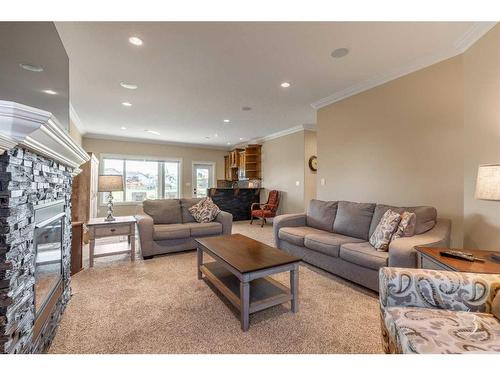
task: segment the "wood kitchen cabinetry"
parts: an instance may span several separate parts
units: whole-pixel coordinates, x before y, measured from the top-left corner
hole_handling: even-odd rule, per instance
[[[244,151],[243,149],[234,149],[236,150],[232,150],[229,155],[230,165],[231,168],[238,168],[241,166],[240,163],[241,162],[240,153]]]
[[[248,145],[245,150],[245,155],[244,160],[245,164],[244,169],[245,167],[245,178],[250,179],[262,179],[261,170],[261,145]]]
[[[236,181],[241,178],[250,179],[261,179],[261,145],[249,145],[244,149],[238,149],[232,150],[229,154],[225,156],[225,179],[228,181]]]

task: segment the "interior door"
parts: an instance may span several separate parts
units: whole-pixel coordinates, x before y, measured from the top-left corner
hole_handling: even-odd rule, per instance
[[[193,184],[193,197],[200,198],[208,196],[208,189],[214,187],[214,165],[207,163],[193,163],[193,174],[192,178]]]

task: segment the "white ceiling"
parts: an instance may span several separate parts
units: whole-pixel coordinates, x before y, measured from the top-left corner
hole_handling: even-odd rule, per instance
[[[376,22],[265,22],[232,23],[228,22],[155,22],[149,23],[127,22],[65,22],[55,23],[70,59],[70,87],[71,103],[81,121],[80,126],[89,136],[139,138],[161,141],[224,147],[247,140],[259,138],[303,124],[315,124],[316,108],[459,53],[492,26],[469,22],[406,22],[402,23]],[[338,47],[348,47],[351,53],[341,59],[333,59],[329,54]],[[127,39],[133,35],[139,36],[145,43],[140,47],[132,46]],[[127,90],[118,85],[122,80],[140,85],[137,90]],[[290,81],[291,87],[285,90],[279,86],[282,81]],[[134,105],[128,108],[120,104],[127,100]],[[145,129],[157,131],[160,135],[146,134]],[[241,106],[251,106],[251,111],[242,111]],[[229,124],[222,123],[225,118],[232,120]]]

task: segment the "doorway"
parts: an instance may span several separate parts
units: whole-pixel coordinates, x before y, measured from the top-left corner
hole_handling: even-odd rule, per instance
[[[202,198],[207,196],[209,188],[215,187],[215,162],[193,162],[192,175],[193,197],[198,198]]]

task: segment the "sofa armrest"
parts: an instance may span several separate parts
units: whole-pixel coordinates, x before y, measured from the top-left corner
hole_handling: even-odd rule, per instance
[[[273,233],[275,246],[279,248],[279,239],[278,234],[280,229],[284,227],[297,227],[306,225],[306,214],[303,213],[299,214],[287,214],[276,216],[273,221]]]
[[[220,211],[215,220],[216,221],[222,224],[223,229],[223,233],[221,234],[228,235],[232,233],[232,229],[233,215],[230,213],[224,211]]]
[[[436,225],[430,230],[421,234],[408,237],[403,237],[392,240],[389,246],[389,259],[388,263],[389,267],[400,267],[417,268],[417,253],[415,249],[416,246],[437,247],[449,247],[451,226],[451,221],[447,219],[438,219]]]
[[[135,215],[137,222],[138,229],[141,248],[141,252],[143,256],[148,256],[151,254],[153,245],[153,227],[154,225],[153,218],[145,213]]]
[[[488,274],[468,273],[422,269],[416,269],[385,267],[379,270],[379,295],[380,305],[382,310],[388,307],[414,307],[443,309],[457,311],[491,312],[491,304],[496,292],[500,286],[500,275]]]

